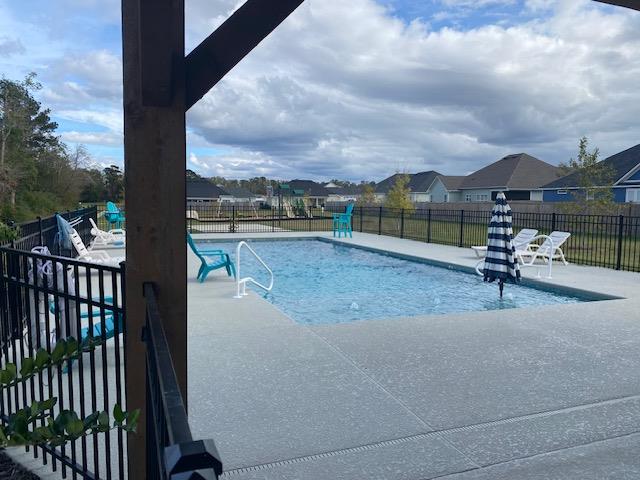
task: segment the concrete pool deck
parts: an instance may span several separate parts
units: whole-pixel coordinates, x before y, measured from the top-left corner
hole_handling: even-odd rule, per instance
[[[189,414],[194,437],[215,439],[225,467],[224,478],[251,479],[396,479],[419,480],[443,477],[454,480],[525,479],[639,479],[640,473],[640,274],[589,267],[554,265],[553,279],[540,281],[621,298],[614,300],[507,310],[361,321],[334,325],[301,326],[254,292],[242,300],[233,299],[235,284],[225,275],[213,273],[203,285],[194,280],[199,261],[189,254]],[[342,242],[469,268],[477,262],[471,250],[374,235],[354,233],[354,238]],[[196,240],[215,239],[330,237],[325,233],[230,234],[193,235]],[[535,279],[535,268],[522,271],[525,278]]]

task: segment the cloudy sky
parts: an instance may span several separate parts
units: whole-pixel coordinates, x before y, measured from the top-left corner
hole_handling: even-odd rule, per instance
[[[509,153],[526,152],[553,164],[574,156],[579,137],[587,135],[606,157],[640,142],[640,13],[583,0],[308,0],[188,114],[188,167],[204,175],[243,178],[259,175],[281,178],[379,180],[397,171],[436,170],[444,174],[466,174]],[[0,74],[15,80],[34,70],[44,86],[38,97],[51,109],[67,144],[84,143],[98,163],[123,165],[120,0],[0,0]],[[237,0],[187,0],[187,45],[190,50],[242,3]]]

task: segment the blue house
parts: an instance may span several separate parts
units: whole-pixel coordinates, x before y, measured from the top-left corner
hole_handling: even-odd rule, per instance
[[[615,180],[612,186],[602,184],[602,188],[612,188],[614,201],[618,203],[640,203],[640,144],[604,159],[603,163],[607,165],[613,170]],[[574,200],[574,195],[580,191],[577,173],[573,173],[542,186],[544,202],[565,202]]]

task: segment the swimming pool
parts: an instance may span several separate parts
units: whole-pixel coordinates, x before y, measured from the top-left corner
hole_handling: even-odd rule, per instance
[[[369,319],[517,308],[540,305],[577,303],[585,300],[578,297],[519,285],[506,285],[504,298],[499,300],[497,285],[484,283],[480,276],[428,264],[319,240],[250,241],[252,247],[274,271],[274,289],[264,297],[297,322],[305,324],[341,323]],[[242,253],[242,277],[249,275],[264,283],[269,282],[265,271],[247,251]],[[234,258],[237,243],[215,243],[216,248],[223,248]],[[255,288],[256,292],[264,294],[262,290]]]

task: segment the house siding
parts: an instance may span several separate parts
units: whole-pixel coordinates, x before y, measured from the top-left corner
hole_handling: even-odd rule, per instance
[[[448,192],[443,184],[440,179],[436,179],[433,183],[429,190],[430,196],[432,202],[441,203],[445,203],[446,201],[451,202],[451,194],[449,194],[445,201],[445,196]]]
[[[544,190],[543,195],[543,202],[569,202],[574,201],[574,195],[572,194],[580,190],[574,189],[563,189],[559,189],[549,190]],[[624,203],[626,200],[626,188],[613,188],[613,198],[614,202],[619,203]],[[563,195],[556,192],[564,190],[568,193]]]
[[[563,189],[558,189],[554,190],[543,190],[543,202],[551,202],[555,203],[560,202],[566,202],[573,201],[573,195],[571,194],[571,190]],[[568,192],[565,194],[559,194],[558,191],[563,191]]]
[[[461,191],[461,201],[465,202],[469,201],[470,202],[480,202],[484,201],[489,202],[491,201],[492,190],[488,189],[466,189]],[[470,194],[470,200],[467,199]]]
[[[627,182],[630,181],[640,181],[640,170],[639,170],[630,177],[626,180]]]
[[[431,197],[429,193],[423,192],[411,192],[409,196],[410,196],[410,200],[413,202],[430,202]]]

